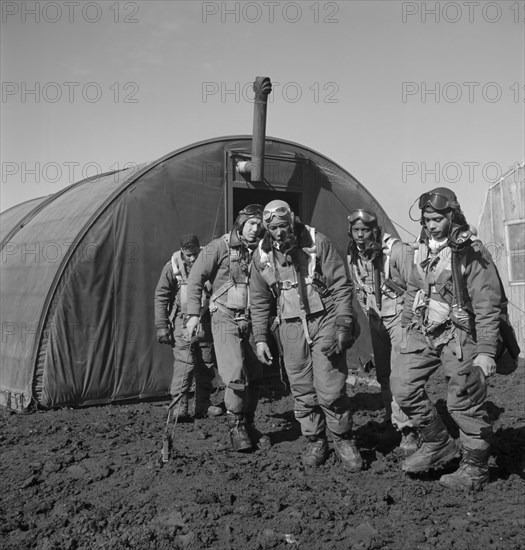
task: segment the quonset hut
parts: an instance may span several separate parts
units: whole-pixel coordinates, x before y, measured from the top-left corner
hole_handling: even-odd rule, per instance
[[[26,202],[0,214],[2,339],[0,375],[0,404],[18,412],[33,406],[49,407],[96,404],[167,396],[172,370],[171,349],[156,342],[153,305],[154,290],[162,267],[176,249],[181,234],[196,233],[204,244],[228,231],[239,209],[250,203],[266,203],[276,198],[287,200],[303,221],[316,227],[336,243],[341,254],[346,254],[348,211],[362,206],[376,211],[385,230],[397,236],[396,230],[376,200],[355,178],[325,156],[299,144],[272,138],[265,138],[264,180],[255,182],[239,173],[238,164],[251,159],[252,136],[232,136],[206,140],[180,149],[142,167],[113,172],[80,181],[51,196]],[[365,330],[352,351],[351,361],[363,364],[372,357],[368,337]]]
[[[525,161],[514,166],[489,188],[478,224],[479,236],[491,253],[499,271],[509,302],[508,310],[511,323],[515,330],[517,339],[521,349],[520,358],[525,358],[525,347],[523,343],[525,339]]]

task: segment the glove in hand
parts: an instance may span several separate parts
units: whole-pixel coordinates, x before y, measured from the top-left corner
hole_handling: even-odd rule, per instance
[[[322,353],[327,357],[330,359],[334,359],[340,352],[339,350],[339,346],[337,340],[333,340],[330,344],[327,344],[321,348]]]
[[[474,405],[481,403],[485,398],[487,394],[487,388],[485,376],[481,368],[475,365],[472,365],[461,370],[458,374],[466,376],[465,381],[462,388],[458,392],[458,396],[463,396],[468,395]]]
[[[331,359],[340,354],[345,350],[350,348],[354,344],[356,337],[355,333],[357,324],[351,316],[340,316],[336,318],[335,340],[321,348],[324,355]]]
[[[357,338],[356,333],[356,327],[358,325],[351,316],[340,316],[336,318],[336,339],[338,344],[339,350],[341,353],[345,350],[351,348]]]
[[[174,338],[172,333],[170,329],[166,328],[160,329],[162,328],[158,328],[157,331],[157,341],[162,344],[167,344],[173,346],[174,344]]]

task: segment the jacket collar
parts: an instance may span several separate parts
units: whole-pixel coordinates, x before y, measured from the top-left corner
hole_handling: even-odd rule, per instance
[[[235,227],[231,230],[230,234],[229,241],[230,246],[235,247],[240,247],[244,244],[243,243],[240,238],[236,227]]]
[[[303,248],[312,248],[315,244],[309,231],[303,223],[295,221],[294,232],[297,238],[298,243],[297,247],[301,253]],[[272,240],[269,233],[267,231],[262,239],[261,248],[265,253],[273,252],[278,262],[282,265],[286,263],[292,263],[293,261],[292,255],[288,254],[284,254],[272,246]]]

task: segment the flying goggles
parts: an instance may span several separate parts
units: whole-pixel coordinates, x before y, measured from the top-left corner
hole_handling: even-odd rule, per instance
[[[430,193],[425,193],[420,196],[418,205],[420,210],[424,210],[427,206],[431,206],[435,210],[440,211],[452,209],[454,210],[459,207],[457,200],[435,192],[428,192]]]
[[[244,215],[250,217],[255,216],[259,217],[262,215],[263,207],[262,205],[258,204],[251,204],[249,205],[248,205],[242,210],[238,213],[238,216]]]
[[[263,219],[265,223],[271,222],[274,217],[281,219],[291,219],[291,212],[287,207],[279,206],[274,209],[268,210],[263,210]]]
[[[350,225],[352,225],[359,220],[368,225],[377,225],[377,218],[372,212],[362,209],[357,209],[352,211],[348,217],[348,221]]]

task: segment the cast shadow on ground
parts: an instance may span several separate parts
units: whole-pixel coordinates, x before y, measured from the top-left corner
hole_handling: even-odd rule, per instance
[[[270,421],[275,420],[278,424],[278,429],[269,430],[265,433],[271,437],[272,445],[281,443],[294,441],[301,438],[302,435],[299,422],[295,418],[293,410],[278,413],[272,411],[270,405],[270,413],[266,420]],[[268,401],[269,402],[275,402],[291,394],[286,375],[281,378],[274,377],[271,379],[259,384],[258,390],[258,394],[260,402]]]
[[[501,479],[506,480],[513,474],[518,475],[521,479],[525,479],[525,426],[515,428],[511,427],[500,428],[493,434],[491,455],[494,457],[497,468],[490,468],[491,479]]]
[[[280,425],[278,430],[274,431],[273,430],[267,435],[271,435],[272,444],[277,444],[285,442],[291,442],[300,439],[302,436],[300,424],[295,418],[293,411],[285,411],[287,412],[273,414],[272,417],[280,421],[282,425]]]
[[[354,433],[357,446],[362,454],[365,463],[369,464],[377,460],[377,453],[383,455],[387,455],[394,451],[398,448],[401,439],[401,435],[390,423],[384,422],[379,423],[375,421],[371,421],[357,429]]]
[[[452,473],[458,469],[460,462],[460,458],[458,457],[450,462],[445,466],[435,470],[431,470],[427,472],[415,474],[405,474],[408,478],[423,481],[438,481],[443,475]]]
[[[350,399],[350,406],[352,412],[361,411],[373,411],[384,410],[383,398],[380,393],[376,392],[358,392],[352,395],[349,395]]]

